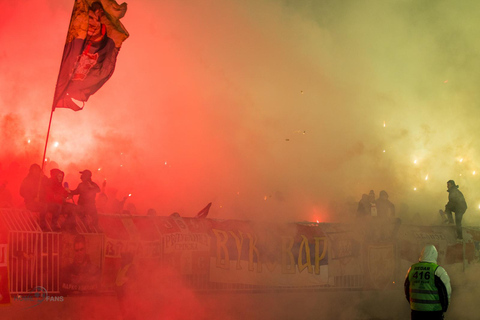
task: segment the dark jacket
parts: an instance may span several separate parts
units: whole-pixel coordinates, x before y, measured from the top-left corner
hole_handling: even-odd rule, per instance
[[[95,202],[96,194],[100,192],[101,191],[98,185],[94,182],[90,180],[89,181],[81,182],[75,190],[71,191],[72,196],[73,195],[79,195],[78,204],[78,205],[83,206],[89,207],[91,206],[95,207]]]
[[[45,198],[48,203],[52,203],[63,204],[69,195],[68,191],[63,187],[62,182],[57,179],[57,174],[65,174],[61,170],[57,169],[53,169],[51,172],[51,177],[46,185],[45,190]]]
[[[26,178],[22,181],[20,189],[20,194],[24,199],[24,201],[28,208],[29,205],[35,202],[41,201],[45,201],[45,186],[48,184],[49,180],[43,173],[33,174],[34,173],[29,173]]]
[[[448,200],[449,200],[445,207],[445,211],[450,212],[460,213],[464,213],[467,209],[467,205],[464,197],[462,193],[458,188],[458,186],[453,186],[447,190],[449,193]]]

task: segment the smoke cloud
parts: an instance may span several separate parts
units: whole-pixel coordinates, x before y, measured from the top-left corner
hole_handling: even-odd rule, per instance
[[[213,202],[211,216],[216,218],[279,219],[290,221],[329,221],[350,215],[353,203],[370,190],[386,190],[405,219],[418,212],[429,220],[446,201],[445,181],[455,179],[466,196],[472,214],[478,210],[478,153],[474,137],[478,130],[478,64],[474,58],[479,49],[476,39],[480,26],[473,15],[479,8],[477,2],[429,1],[419,3],[415,1],[342,1],[209,1],[205,2],[151,1],[142,0],[131,3],[122,22],[132,35],[122,46],[114,75],[88,102],[84,110],[76,113],[64,108],[54,111],[47,153],[47,169],[56,165],[66,172],[66,180],[73,186],[79,181],[78,171],[87,168],[94,171],[94,181],[108,180],[107,187],[117,189],[120,197],[129,194],[141,214],[153,206],[160,214],[180,213],[191,217],[208,202]],[[3,176],[15,197],[19,182],[32,162],[41,162],[49,120],[50,109],[72,5],[69,1],[38,1],[2,2],[0,41],[1,45],[0,103],[2,146],[0,153]]]
[[[285,221],[334,221],[351,217],[363,192],[387,190],[402,220],[418,214],[427,222],[434,220],[447,199],[445,182],[453,178],[465,195],[470,208],[464,220],[467,225],[478,221],[479,154],[475,138],[478,131],[478,79],[480,66],[475,58],[480,48],[476,37],[480,28],[475,15],[480,5],[474,1],[388,1],[212,1],[192,2],[139,0],[131,3],[122,22],[132,35],[122,46],[114,75],[80,112],[60,108],[54,112],[47,151],[46,171],[56,166],[66,172],[66,180],[74,187],[79,181],[78,171],[88,168],[94,172],[94,182],[107,181],[107,189],[116,191],[119,198],[131,194],[127,201],[136,205],[139,215],[151,208],[164,215],[176,212],[191,217],[208,203],[213,202],[209,217]],[[41,163],[49,119],[50,109],[72,6],[70,1],[3,1],[0,16],[0,130],[2,145],[0,152],[0,173],[16,204],[21,204],[17,190],[31,163]]]

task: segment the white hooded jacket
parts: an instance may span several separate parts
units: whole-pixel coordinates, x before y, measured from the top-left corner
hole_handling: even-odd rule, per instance
[[[433,245],[426,245],[423,249],[419,258],[419,262],[426,262],[433,263],[437,264],[438,253],[436,247]],[[448,300],[448,304],[450,304],[451,288],[450,279],[446,271],[443,267],[439,266],[438,267],[435,272],[435,276],[437,276],[443,283],[447,292]],[[411,270],[411,266],[407,273],[406,277],[406,281],[408,280],[408,276]]]

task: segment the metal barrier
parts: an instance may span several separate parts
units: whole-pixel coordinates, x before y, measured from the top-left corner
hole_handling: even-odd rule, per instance
[[[312,261],[319,257],[320,250],[327,252],[321,272],[309,275],[305,272],[293,280],[290,274],[269,274],[277,264],[288,262],[279,255],[270,266],[263,269],[268,281],[257,281],[259,270],[225,268],[226,254],[230,248],[230,264],[234,265],[237,253],[245,267],[258,261],[268,262],[268,254],[275,251],[262,250],[269,247],[254,243],[253,237],[247,235],[267,229],[253,228],[248,222],[209,220],[174,217],[145,217],[118,215],[100,215],[100,224],[105,233],[98,230],[88,230],[78,218],[75,233],[42,232],[38,224],[38,215],[27,210],[9,209],[0,209],[0,229],[8,232],[8,251],[10,275],[10,289],[12,294],[25,294],[39,286],[43,287],[50,293],[61,293],[65,270],[75,259],[75,238],[77,234],[86,235],[86,253],[102,273],[98,285],[102,290],[113,291],[123,252],[136,255],[136,261],[160,272],[163,268],[181,276],[185,284],[194,290],[209,292],[228,290],[242,292],[340,289],[345,290],[365,289],[384,290],[394,287],[402,278],[411,261],[416,260],[424,245],[430,243],[435,245],[439,253],[439,262],[447,266],[455,264],[477,263],[480,259],[480,229],[469,228],[464,230],[466,240],[461,244],[456,241],[454,228],[446,226],[425,226],[403,225],[396,222],[372,222],[357,225],[337,224],[311,225],[297,224],[294,229],[299,240],[296,248],[285,250],[292,258],[291,266],[299,265],[295,275],[299,275],[306,267],[307,247]],[[324,240],[325,246],[320,246],[320,241],[307,240],[306,235]],[[283,277],[289,281],[275,282]],[[295,239],[287,231],[288,239]],[[309,262],[312,269],[315,262]],[[267,257],[263,261],[258,257]],[[251,241],[242,242],[244,238]]]
[[[39,286],[43,287],[50,293],[58,293],[60,290],[60,271],[60,256],[59,252],[60,244],[60,233],[46,232],[42,232],[37,222],[37,218],[34,213],[26,210],[12,209],[2,209],[0,218],[5,224],[9,230],[8,237],[10,281],[10,290],[11,294],[23,294],[28,293]]]
[[[9,250],[10,254],[9,261],[9,266],[11,271],[10,284],[10,290],[12,294],[20,294],[27,293],[39,286],[43,287],[50,293],[59,293],[59,285],[59,238],[60,234],[56,233],[28,232],[20,232],[14,231],[9,233]]]

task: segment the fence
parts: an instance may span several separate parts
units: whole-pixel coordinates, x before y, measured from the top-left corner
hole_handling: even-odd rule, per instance
[[[10,274],[10,290],[11,294],[24,294],[30,292],[39,286],[43,287],[50,293],[58,293],[60,289],[59,284],[60,270],[60,257],[59,253],[60,239],[60,233],[47,232],[42,232],[37,222],[37,218],[34,213],[25,210],[11,209],[3,209],[0,218],[9,230],[8,237],[9,266]]]
[[[133,254],[136,265],[151,266],[155,272],[165,267],[180,275],[188,286],[199,291],[240,291],[359,289],[385,290],[400,282],[411,263],[418,260],[418,255],[425,244],[434,244],[439,251],[438,263],[446,266],[478,262],[480,255],[480,229],[464,228],[465,241],[461,244],[456,241],[454,228],[447,226],[416,226],[403,224],[399,221],[373,221],[355,224],[319,224],[257,225],[243,221],[184,218],[177,216],[154,217],[117,215],[100,215],[100,224],[104,232],[85,233],[83,224],[77,220],[77,230],[75,234],[49,232],[42,232],[37,222],[38,217],[29,211],[13,209],[0,209],[0,227],[5,226],[8,231],[8,242],[10,278],[10,290],[12,294],[24,294],[41,285],[51,294],[62,293],[62,272],[74,263],[76,253],[74,242],[77,233],[86,235],[86,253],[95,267],[95,274],[101,274],[97,282],[99,290],[108,291],[113,290],[124,252]]]

